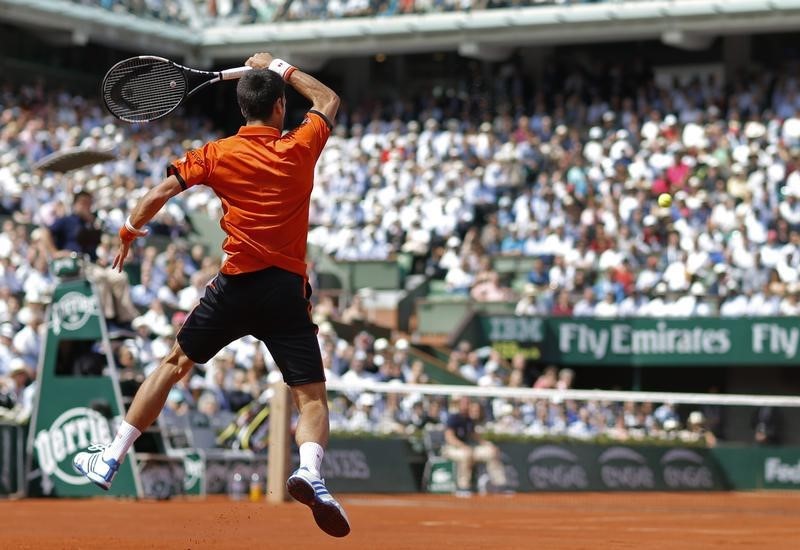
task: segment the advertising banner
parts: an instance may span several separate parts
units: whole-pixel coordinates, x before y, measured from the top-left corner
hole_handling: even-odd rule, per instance
[[[744,448],[730,447],[714,448],[712,452],[734,488],[739,489],[789,489],[800,490],[800,447],[750,447]]]
[[[533,444],[509,442],[502,442],[498,445],[503,452],[507,467],[516,470],[517,490],[522,492],[533,491],[697,491],[720,490],[726,488],[725,477],[707,448],[694,448],[627,445],[602,445],[583,443]]]
[[[478,320],[481,344],[489,344],[507,357],[521,352],[531,359],[563,365],[632,366],[755,366],[768,364],[772,366],[799,366],[800,329],[795,319],[783,317],[732,319],[721,318],[665,319],[644,318],[609,320],[570,318],[519,317],[508,315],[481,315]]]
[[[29,435],[29,443],[41,481],[41,494],[53,496],[95,496],[102,494],[121,496],[141,496],[141,492],[133,453],[124,461],[110,491],[104,493],[87,479],[74,472],[71,464],[74,454],[93,444],[109,444],[124,412],[122,407],[116,373],[96,294],[88,281],[80,280],[61,284],[56,288],[48,314],[47,333],[40,362],[36,404]],[[87,373],[75,373],[76,365],[95,365],[100,363],[101,369],[87,368]]]

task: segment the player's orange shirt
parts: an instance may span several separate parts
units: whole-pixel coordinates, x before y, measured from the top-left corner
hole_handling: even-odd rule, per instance
[[[221,201],[223,214],[220,225],[227,235],[222,249],[228,255],[220,271],[226,274],[240,274],[275,266],[305,277],[309,208],[315,164],[330,134],[330,125],[326,118],[316,111],[310,111],[301,125],[282,136],[277,128],[265,126],[243,126],[236,135],[209,143],[199,149],[189,151],[183,159],[168,166],[167,174],[176,176],[184,188],[203,183],[212,188]]]

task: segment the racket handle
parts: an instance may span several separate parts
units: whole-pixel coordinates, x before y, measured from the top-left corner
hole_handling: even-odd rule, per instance
[[[237,68],[227,69],[220,72],[221,80],[232,80],[239,79],[246,73],[252,69],[248,66],[243,66]]]

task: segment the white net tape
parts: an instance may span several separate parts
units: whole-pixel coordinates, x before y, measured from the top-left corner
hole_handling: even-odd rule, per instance
[[[367,391],[375,393],[412,394],[419,393],[428,395],[459,396],[518,399],[544,399],[550,401],[561,402],[569,400],[586,401],[651,402],[681,404],[720,405],[731,405],[761,407],[765,406],[780,407],[800,407],[800,396],[726,394],[619,391],[593,390],[565,390],[522,388],[463,386],[452,385],[377,383],[379,382],[354,382],[328,381],[327,390],[344,392]]]

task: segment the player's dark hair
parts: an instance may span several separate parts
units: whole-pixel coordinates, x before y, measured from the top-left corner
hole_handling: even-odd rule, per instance
[[[249,70],[237,83],[237,101],[246,120],[266,120],[270,117],[276,101],[285,95],[285,84],[282,77],[275,72],[267,69]]]

